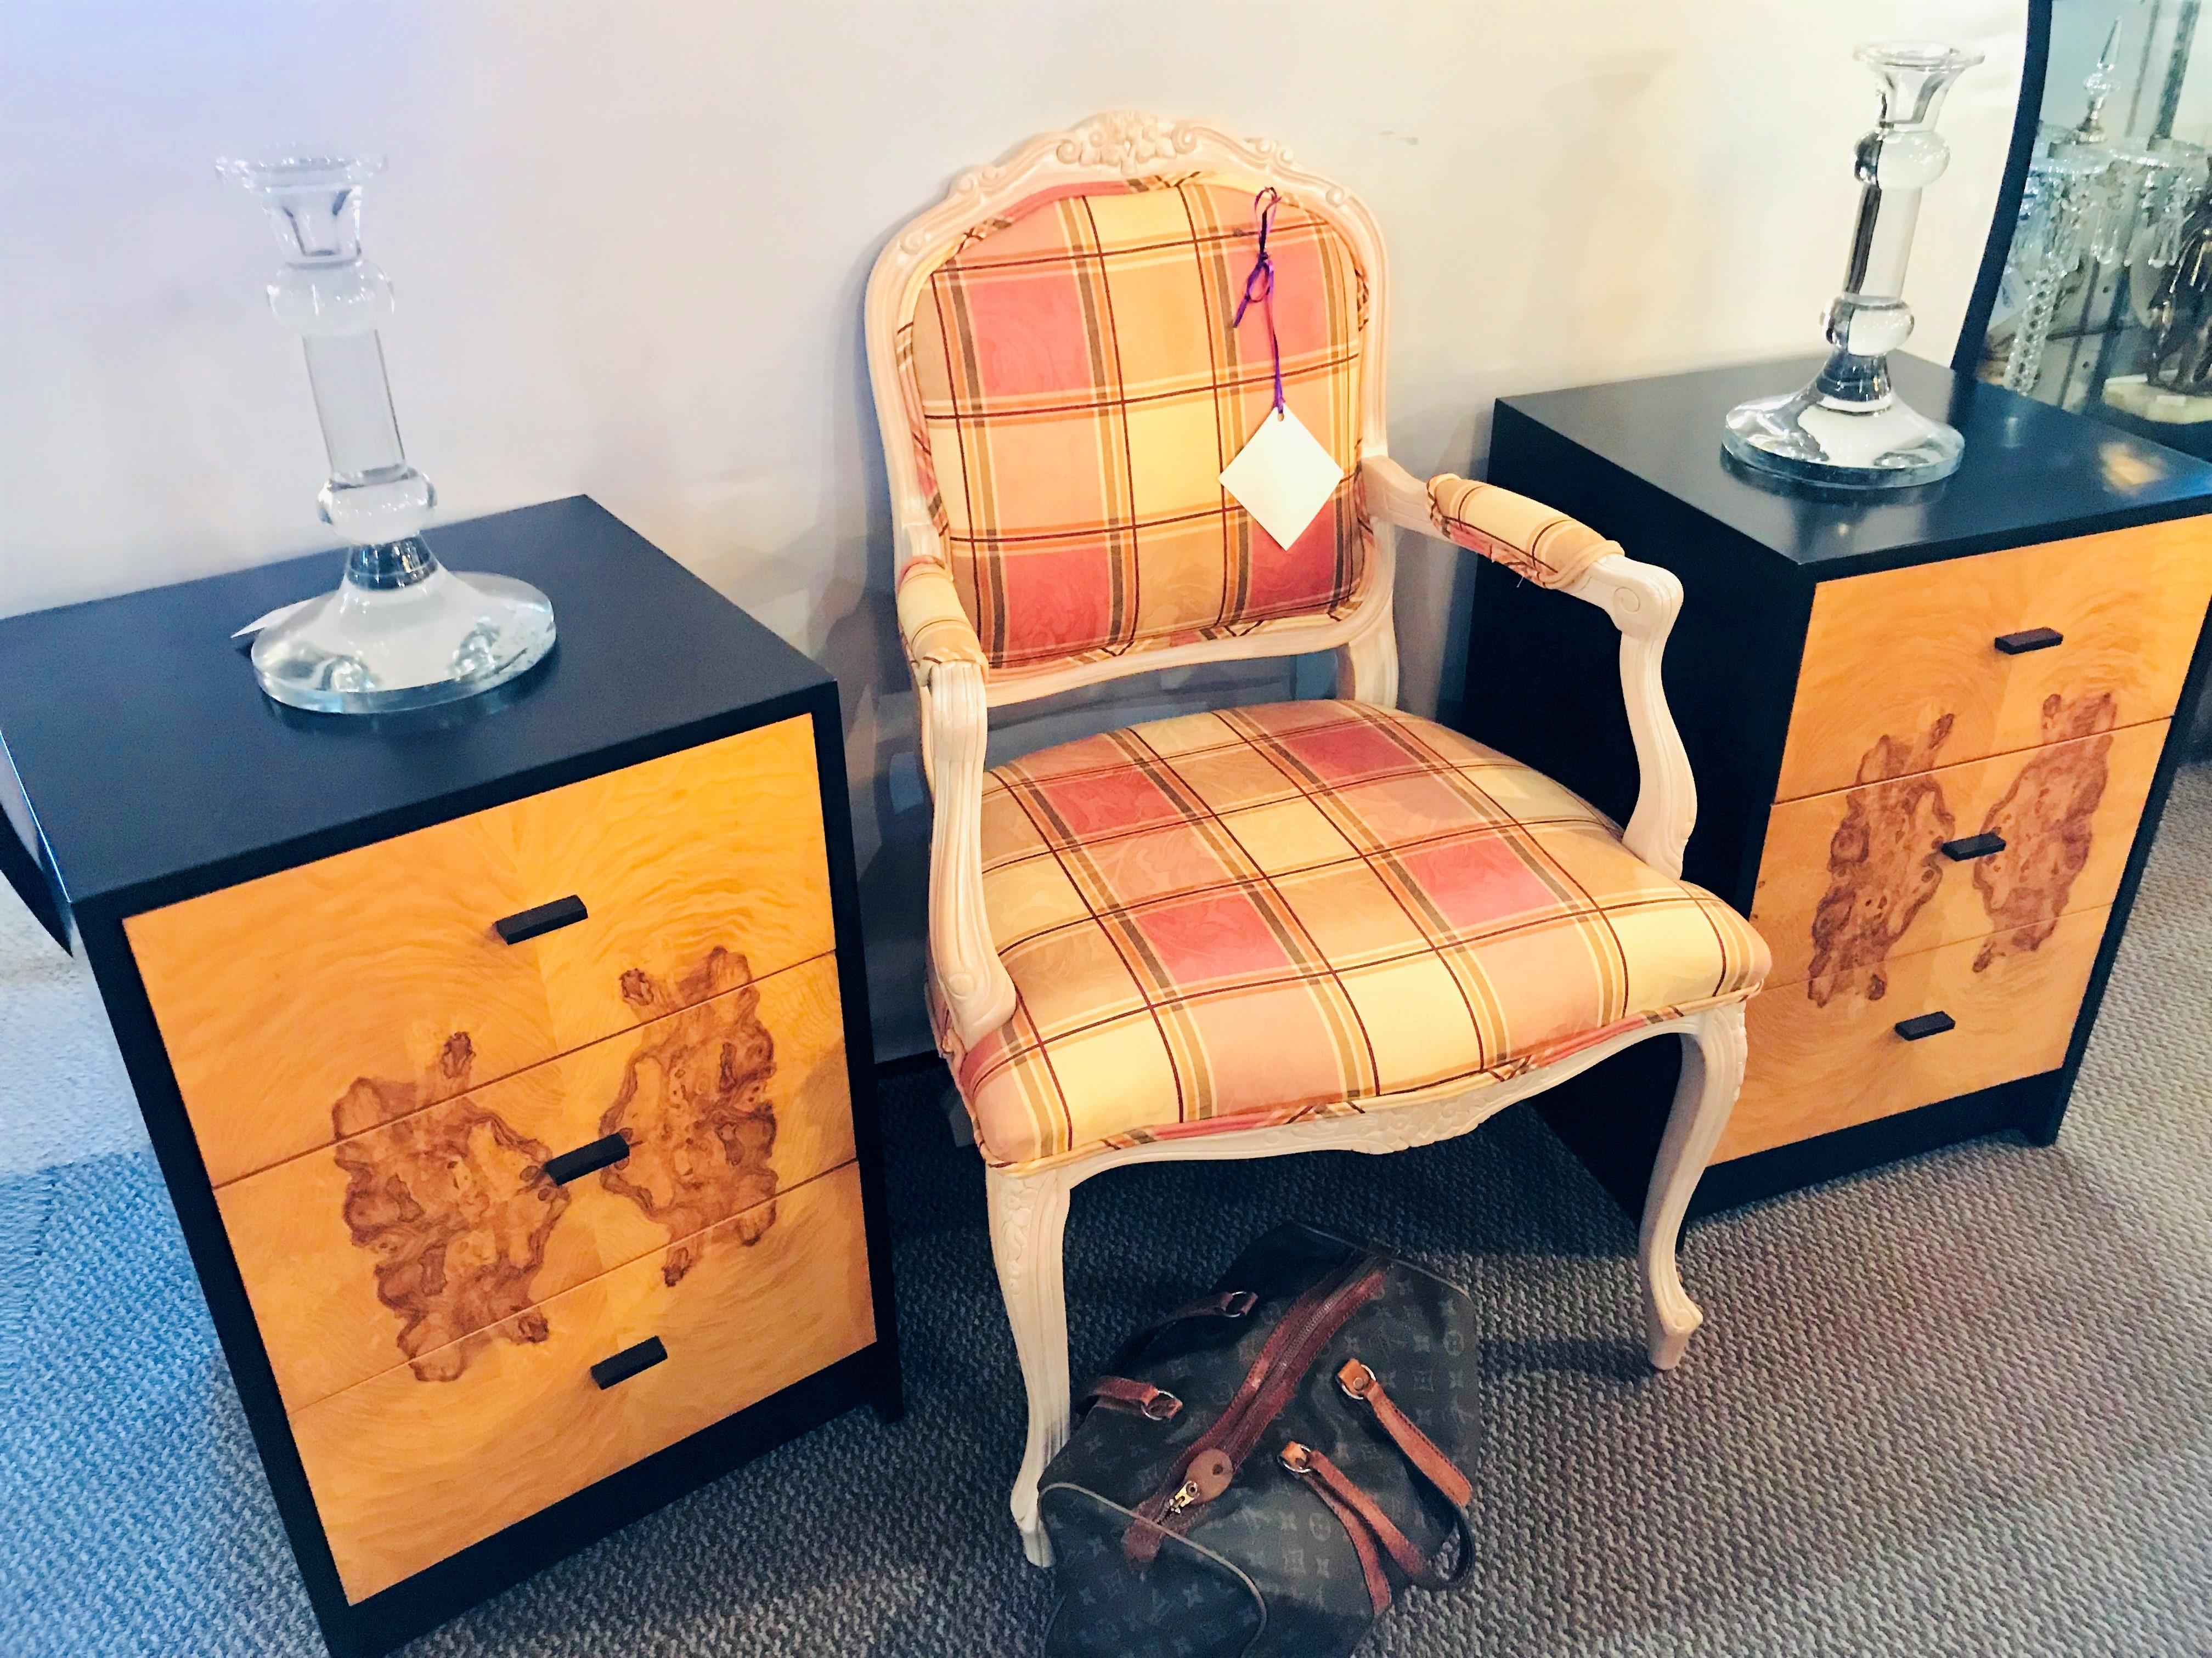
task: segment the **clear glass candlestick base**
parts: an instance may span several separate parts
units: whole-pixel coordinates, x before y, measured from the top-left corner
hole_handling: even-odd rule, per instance
[[[355,549],[349,555],[344,579],[336,591],[297,609],[258,635],[250,653],[256,677],[268,696],[292,707],[322,713],[369,714],[424,708],[477,695],[518,677],[543,659],[556,641],[551,602],[531,584],[499,575],[447,571],[418,538]]]
[[[1920,414],[1888,389],[1874,399],[1832,396],[1817,380],[1802,391],[1745,403],[1729,413],[1723,434],[1723,449],[1735,459],[1757,470],[1790,478],[1856,487],[1902,487],[1934,482],[1950,476],[1960,465],[1965,444],[1955,428]]]

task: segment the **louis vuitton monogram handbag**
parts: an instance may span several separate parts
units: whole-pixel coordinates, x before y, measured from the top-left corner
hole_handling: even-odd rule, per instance
[[[1050,1658],[1330,1658],[1350,1652],[1404,1586],[1444,1589],[1463,1582],[1473,1563],[1472,1485],[1462,1470],[1473,1413],[1474,1308],[1466,1291],[1383,1250],[1291,1223],[1251,1244],[1209,1294],[1132,1338],[1079,1400],[1076,1430],[1043,1475],[1039,1501],[1063,1595],[1046,1641]]]

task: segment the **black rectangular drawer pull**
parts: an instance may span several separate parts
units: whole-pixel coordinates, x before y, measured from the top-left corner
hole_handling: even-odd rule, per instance
[[[506,944],[513,945],[587,919],[588,911],[579,896],[571,895],[496,920],[493,926]]]
[[[1898,1022],[1894,1026],[1895,1032],[1905,1041],[1913,1042],[1949,1031],[1955,1028],[1956,1021],[1947,1012],[1939,1010]]]
[[[556,1184],[564,1184],[620,1161],[629,1155],[630,1146],[624,1136],[617,1132],[547,1160],[542,1168],[546,1176]]]
[[[2015,655],[2056,647],[2063,643],[2063,634],[2048,628],[2036,628],[1996,636],[1993,642],[1997,650],[2008,655]]]
[[[1940,849],[1946,858],[1954,861],[1966,861],[1992,855],[2006,850],[2007,843],[2002,836],[1994,832],[1985,832],[1973,835],[1942,843]]]
[[[653,1336],[591,1366],[591,1376],[599,1389],[605,1390],[665,1360],[668,1356],[661,1339]]]

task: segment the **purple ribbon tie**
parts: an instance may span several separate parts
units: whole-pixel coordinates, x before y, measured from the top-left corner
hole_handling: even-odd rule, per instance
[[[1240,325],[1246,312],[1256,298],[1260,302],[1267,322],[1273,376],[1273,410],[1279,415],[1286,410],[1280,351],[1272,307],[1275,273],[1267,245],[1273,218],[1282,200],[1279,191],[1271,186],[1263,188],[1255,196],[1255,206],[1258,212],[1258,254],[1245,283],[1243,295],[1232,318],[1232,327]]]

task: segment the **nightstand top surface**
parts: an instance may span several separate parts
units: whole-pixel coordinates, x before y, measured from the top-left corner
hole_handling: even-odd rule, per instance
[[[819,689],[830,677],[796,650],[587,498],[580,496],[430,529],[424,537],[449,568],[516,574],[540,586],[554,604],[560,636],[552,657],[517,682],[477,699],[387,718],[313,715],[280,708],[263,696],[230,632],[270,609],[333,588],[342,571],[339,555],[324,553],[123,596],[0,619],[0,737],[64,894],[72,905],[228,865],[234,879],[289,865],[633,762],[742,726],[749,711]],[[123,663],[131,670],[127,686],[111,677]]]
[[[1820,577],[1952,553],[1966,553],[2117,528],[2212,509],[2212,465],[2027,398],[1900,354],[1891,360],[1896,388],[1917,410],[1958,427],[1966,441],[1960,471],[1937,484],[1838,501],[1796,497],[1751,481],[1723,464],[1721,438],[1724,415],[1741,402],[1805,385],[1824,361],[1816,355],[1504,398],[1501,404]]]

